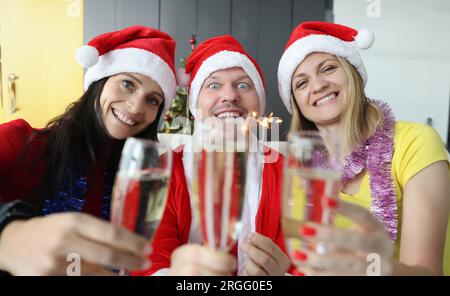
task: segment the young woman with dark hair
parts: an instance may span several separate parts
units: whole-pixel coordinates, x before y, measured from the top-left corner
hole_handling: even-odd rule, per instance
[[[149,268],[150,264],[146,258],[151,251],[146,240],[130,232],[104,221],[109,219],[111,192],[123,145],[127,137],[140,137],[156,141],[158,122],[161,114],[169,105],[175,93],[174,51],[175,41],[164,32],[140,26],[134,26],[119,31],[99,35],[77,51],[77,61],[87,69],[84,85],[86,91],[79,100],[71,104],[63,114],[50,121],[45,129],[34,129],[24,120],[20,119],[0,125],[1,146],[0,151],[0,269],[16,275],[66,274],[68,255],[75,253],[81,260],[82,274],[109,274],[107,268],[112,266],[131,269]]]

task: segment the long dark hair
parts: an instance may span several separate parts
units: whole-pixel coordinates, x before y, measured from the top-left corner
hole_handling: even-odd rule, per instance
[[[85,170],[87,165],[91,165],[94,170],[100,153],[104,156],[105,150],[112,149],[109,151],[108,165],[117,168],[124,142],[111,139],[102,120],[100,101],[100,97],[104,87],[108,79],[108,77],[91,84],[87,91],[83,94],[79,100],[69,105],[64,113],[50,121],[44,129],[35,131],[38,134],[45,134],[47,137],[44,159],[45,157],[46,169],[41,184],[40,189],[36,193],[40,196],[39,200],[55,191],[62,180],[66,169]],[[163,103],[158,111],[155,121],[135,137],[150,139],[156,141],[159,119],[163,109]],[[110,145],[113,141],[115,145]]]

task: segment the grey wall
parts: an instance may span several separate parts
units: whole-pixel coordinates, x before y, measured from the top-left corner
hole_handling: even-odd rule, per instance
[[[266,113],[274,112],[274,116],[282,118],[281,132],[282,136],[287,132],[290,121],[290,117],[278,95],[276,75],[278,63],[290,33],[295,26],[304,21],[330,19],[329,12],[332,5],[332,0],[211,0],[84,0],[84,35],[85,43],[98,34],[123,28],[132,25],[138,24],[158,28],[170,34],[177,42],[176,59],[186,57],[190,52],[189,37],[195,32],[198,43],[215,35],[231,33],[258,62],[264,75],[267,91],[267,100]]]
[[[375,42],[369,50],[359,50],[368,73],[368,80],[365,90],[368,97],[386,101],[394,111],[397,120],[418,122],[432,125],[440,135],[443,141],[447,141],[450,133],[450,40],[449,36],[450,20],[450,1],[432,0],[425,1],[417,0],[399,0],[393,1],[371,2],[356,0],[334,0],[334,13],[336,22],[355,28],[369,28],[375,33]]]

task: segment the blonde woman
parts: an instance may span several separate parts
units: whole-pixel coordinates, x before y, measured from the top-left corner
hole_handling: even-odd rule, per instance
[[[341,193],[339,205],[329,203],[339,215],[335,227],[327,227],[316,224],[303,224],[300,229],[300,239],[323,243],[320,254],[302,250],[295,260],[301,272],[309,274],[363,275],[367,273],[370,258],[379,258],[381,274],[407,275],[442,274],[445,239],[450,204],[449,173],[449,163],[446,151],[440,138],[433,128],[422,124],[396,121],[390,107],[385,103],[367,98],[364,92],[364,87],[367,81],[367,74],[357,48],[365,49],[372,45],[374,38],[373,33],[364,29],[358,31],[341,25],[322,22],[306,22],[299,25],[291,35],[279,64],[278,75],[280,96],[292,115],[291,131],[314,130],[331,133],[339,137],[345,152]],[[345,226],[353,222],[352,229]]]

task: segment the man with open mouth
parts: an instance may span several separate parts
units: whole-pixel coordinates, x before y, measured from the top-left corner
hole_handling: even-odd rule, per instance
[[[175,153],[173,174],[165,213],[153,242],[152,267],[145,274],[161,275],[165,274],[176,275],[229,275],[233,274],[244,275],[285,275],[291,264],[285,251],[280,222],[280,205],[272,202],[281,191],[282,156],[273,150],[269,152],[277,155],[276,160],[271,162],[261,152],[260,165],[248,165],[247,174],[248,194],[246,199],[248,211],[244,211],[242,221],[243,227],[238,242],[229,254],[219,251],[214,251],[203,245],[201,234],[191,216],[193,173],[192,157],[187,157],[191,152],[185,147],[183,152]],[[264,114],[265,102],[265,90],[263,76],[257,63],[231,35],[223,35],[206,40],[195,49],[187,60],[186,73],[190,74],[189,97],[190,109],[196,120],[196,130],[204,119],[213,117],[221,119],[244,118],[255,113]]]

